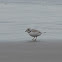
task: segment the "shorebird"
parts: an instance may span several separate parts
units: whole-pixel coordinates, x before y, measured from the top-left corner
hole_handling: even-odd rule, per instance
[[[25,32],[27,32],[30,36],[35,37],[31,40],[36,40],[38,36],[40,36],[42,34],[39,30],[33,29],[28,28]],[[45,31],[44,33],[46,33]]]

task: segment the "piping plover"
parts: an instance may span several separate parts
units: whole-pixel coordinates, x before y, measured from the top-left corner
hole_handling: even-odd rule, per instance
[[[42,34],[39,30],[33,29],[28,28],[25,32],[27,32],[30,36],[35,37],[31,40],[36,40],[38,36],[40,36]]]

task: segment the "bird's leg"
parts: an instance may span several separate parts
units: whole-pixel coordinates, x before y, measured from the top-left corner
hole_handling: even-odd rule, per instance
[[[34,40],[35,36],[34,38],[31,40]]]
[[[35,41],[37,38],[36,36],[36,38]]]

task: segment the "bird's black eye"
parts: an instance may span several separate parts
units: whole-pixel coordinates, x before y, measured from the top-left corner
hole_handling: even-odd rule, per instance
[[[30,32],[31,32],[31,31],[30,30]]]

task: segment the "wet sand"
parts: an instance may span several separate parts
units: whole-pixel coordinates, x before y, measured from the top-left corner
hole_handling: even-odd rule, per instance
[[[19,42],[0,42],[0,62],[62,62],[62,42],[58,40],[47,40],[43,41],[35,41],[37,42],[33,41]]]

